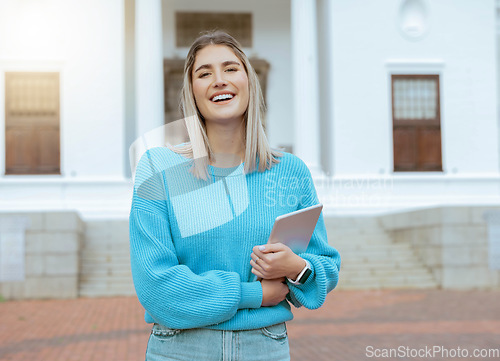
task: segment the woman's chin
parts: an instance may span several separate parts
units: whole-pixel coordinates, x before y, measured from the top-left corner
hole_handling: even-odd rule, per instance
[[[245,113],[223,112],[218,112],[214,114],[212,114],[208,117],[204,117],[206,121],[215,123],[220,124],[227,124],[235,122],[241,122],[243,119],[243,114]]]

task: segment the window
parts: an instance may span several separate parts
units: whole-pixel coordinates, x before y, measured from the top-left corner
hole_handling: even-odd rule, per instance
[[[227,13],[205,12],[176,12],[176,47],[190,47],[194,40],[204,31],[217,29],[225,31],[234,37],[244,47],[252,47],[252,13]]]
[[[439,75],[392,75],[392,105],[394,160],[394,171],[442,171],[440,115],[439,80]]]
[[[5,133],[6,141],[6,174],[60,174],[60,123],[59,96],[59,73],[17,72],[7,72],[5,76],[5,113],[6,129]]]

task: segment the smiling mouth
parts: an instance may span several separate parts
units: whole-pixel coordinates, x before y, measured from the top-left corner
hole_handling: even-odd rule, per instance
[[[211,101],[216,103],[221,102],[227,101],[233,99],[234,97],[234,95],[232,94],[219,94],[221,95],[217,95],[212,98]]]

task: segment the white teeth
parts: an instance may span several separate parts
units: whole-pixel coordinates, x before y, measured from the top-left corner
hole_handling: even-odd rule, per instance
[[[233,98],[233,95],[229,94],[220,94],[222,95],[218,95],[213,98],[212,101],[216,101],[225,99],[229,99]]]

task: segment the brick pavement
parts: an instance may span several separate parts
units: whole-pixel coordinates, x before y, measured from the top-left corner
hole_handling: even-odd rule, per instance
[[[337,360],[344,361],[373,359],[396,360],[424,360],[430,357],[412,357],[414,352],[425,352],[425,348],[444,347],[443,353],[435,354],[434,360],[500,360],[500,356],[475,358],[470,354],[476,349],[500,349],[500,291],[442,291],[436,290],[408,291],[334,291],[328,297],[324,307],[314,311],[302,309],[295,310],[295,318],[288,326],[293,361],[322,361]],[[143,320],[143,310],[135,297],[116,297],[91,299],[0,302],[0,361],[129,361],[143,360],[150,328]],[[400,350],[400,357],[366,357],[390,348]],[[469,351],[469,357],[442,357],[446,353],[457,352],[458,347]]]

